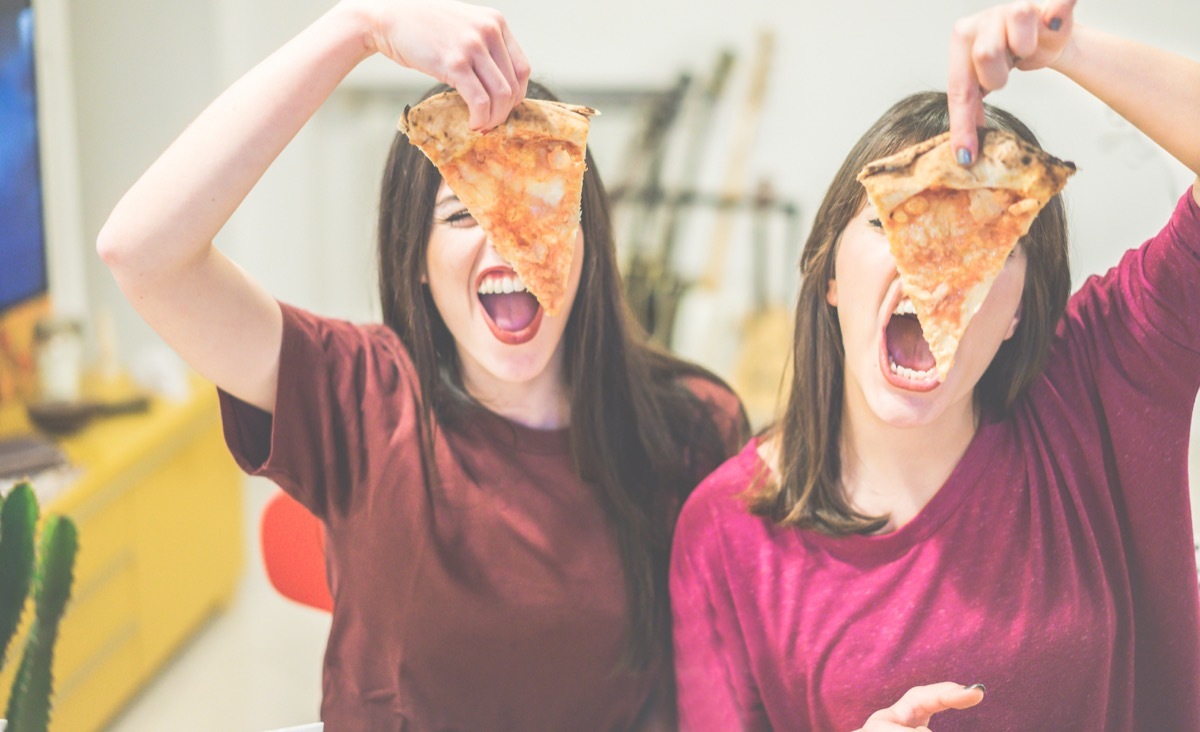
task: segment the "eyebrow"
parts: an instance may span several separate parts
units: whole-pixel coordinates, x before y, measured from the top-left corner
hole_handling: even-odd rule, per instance
[[[458,200],[457,195],[451,192],[439,199],[435,203],[435,207],[440,206],[449,202]]]

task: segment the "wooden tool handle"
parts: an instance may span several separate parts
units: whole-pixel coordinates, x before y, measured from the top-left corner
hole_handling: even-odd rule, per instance
[[[730,154],[721,189],[722,197],[733,201],[744,194],[749,165],[765,99],[774,48],[774,34],[769,29],[760,33],[746,99],[738,116],[732,137],[732,150]],[[699,283],[704,290],[714,291],[719,289],[732,236],[735,211],[734,207],[722,208],[718,214],[709,251],[709,258],[706,269]]]

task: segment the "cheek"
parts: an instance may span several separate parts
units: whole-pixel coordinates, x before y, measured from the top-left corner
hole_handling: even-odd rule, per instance
[[[1009,260],[998,276],[994,288],[1000,290],[1003,302],[1012,309],[1019,306],[1023,294],[1026,277],[1026,263],[1024,258],[1015,258]]]
[[[473,264],[475,249],[466,241],[457,241],[453,235],[442,234],[431,237],[425,260],[425,280],[433,291],[437,291],[458,286],[463,282],[469,273]]]

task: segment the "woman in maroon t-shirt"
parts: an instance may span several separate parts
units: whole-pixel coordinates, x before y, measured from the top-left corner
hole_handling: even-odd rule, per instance
[[[1031,132],[1011,115],[982,104],[981,96],[1006,84],[1011,69],[1053,68],[1117,111],[1197,175],[1200,168],[1200,63],[1075,25],[1072,0],[1052,0],[1043,9],[1022,1],[993,8],[957,22],[951,44],[949,94],[912,94],[887,111],[850,151],[819,208],[802,258],[792,388],[783,420],[708,478],[688,499],[677,526],[671,581],[681,728],[691,730],[790,729],[878,731],[923,728],[935,712],[938,730],[1200,730],[1200,612],[1187,483],[1187,440],[1200,372],[1200,182],[1184,195],[1163,231],[1071,297],[1065,217],[1059,196],[1051,200],[1012,253],[968,328],[946,379],[941,380],[903,291],[879,218],[856,177],[866,164],[949,130],[958,162],[968,166],[977,153],[976,126],[1006,129],[1034,143]]]
[[[549,96],[528,80],[530,66],[499,12],[453,2],[344,0],[237,82],[196,119],[120,201],[100,234],[98,248],[130,302],[193,367],[220,387],[227,440],[243,468],[273,478],[324,521],[334,608],[325,668],[322,716],[331,729],[615,729],[672,725],[670,641],[666,578],[674,515],[694,485],[742,443],[746,424],[738,399],[713,376],[645,343],[622,301],[606,197],[589,155],[567,304],[557,316],[545,315],[425,157],[399,134],[385,168],[380,210],[380,288],[385,326],[360,326],[315,316],[278,303],[210,242],[275,158],[354,66],[377,52],[462,91],[475,130],[494,128],[525,95]]]

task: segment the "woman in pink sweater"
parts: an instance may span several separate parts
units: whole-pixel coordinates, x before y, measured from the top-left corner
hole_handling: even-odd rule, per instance
[[[803,257],[791,390],[784,418],[714,473],[688,500],[676,531],[671,576],[680,723],[684,729],[892,730],[922,728],[936,712],[939,730],[1200,730],[1200,609],[1187,484],[1187,437],[1200,368],[1200,183],[1184,194],[1165,229],[1070,297],[1065,219],[1056,196],[1014,251],[961,343],[955,365],[943,382],[911,353],[921,347],[893,316],[903,292],[875,211],[854,175],[868,162],[949,129],[961,163],[977,155],[976,124],[1033,136],[1014,116],[982,104],[983,95],[1006,84],[1011,70],[1055,69],[1109,105],[1193,171],[1200,172],[1200,63],[1077,26],[1071,1],[1054,0],[1043,9],[1022,2],[994,8],[958,22],[952,39],[949,95],[915,94],[890,109],[852,149],[819,208]]]

